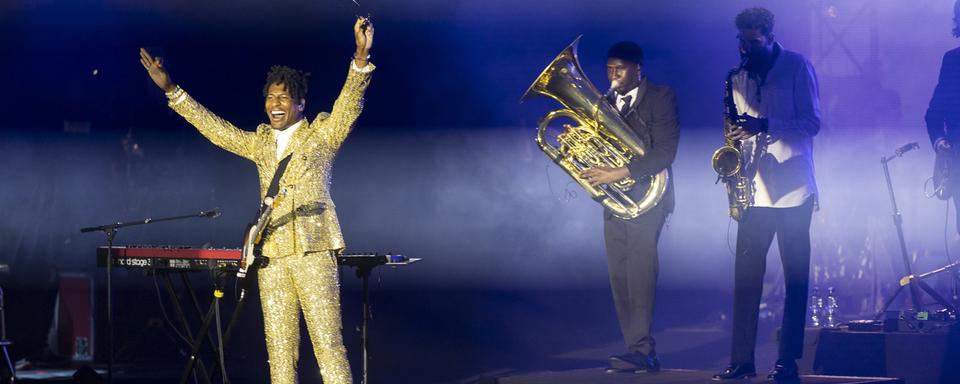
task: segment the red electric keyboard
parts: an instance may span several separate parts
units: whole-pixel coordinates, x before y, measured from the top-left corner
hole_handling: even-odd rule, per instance
[[[152,270],[198,270],[219,269],[236,270],[242,257],[241,249],[202,249],[178,246],[113,246],[111,255],[114,267],[136,268]],[[378,265],[405,265],[419,260],[419,258],[409,258],[402,255],[361,253],[359,254],[342,254],[337,257],[339,265],[358,267],[356,266],[372,267]],[[102,246],[97,248],[97,263],[99,267],[106,267],[107,247]]]
[[[157,271],[163,270],[180,272],[190,296],[196,301],[196,296],[184,272],[203,270],[238,270],[242,255],[242,249],[203,249],[175,246],[115,246],[110,248],[112,266]],[[367,340],[369,316],[369,277],[373,268],[380,265],[396,267],[412,264],[422,259],[393,254],[357,253],[337,255],[338,265],[356,268],[357,275],[362,281],[362,300],[363,314],[361,322],[361,335],[364,360],[364,378],[366,378],[367,356]],[[189,327],[180,305],[173,292],[173,286],[169,273],[161,273],[176,306],[178,315],[185,329]],[[203,327],[197,337],[198,343],[203,343],[214,307],[220,300],[212,301],[205,319]],[[108,247],[102,246],[97,248],[97,262],[99,267],[105,267],[107,263],[107,255]],[[185,382],[195,360],[191,357],[180,382]],[[194,356],[201,346],[191,341]],[[231,334],[234,320],[231,321],[227,329],[227,335]],[[244,302],[241,300],[233,319]],[[216,352],[222,356],[222,348]]]
[[[150,269],[200,270],[207,269],[237,269],[242,256],[240,249],[201,249],[188,247],[166,246],[113,246],[112,251],[113,267],[120,267]],[[107,247],[102,246],[97,248],[97,263],[99,267],[106,267]]]

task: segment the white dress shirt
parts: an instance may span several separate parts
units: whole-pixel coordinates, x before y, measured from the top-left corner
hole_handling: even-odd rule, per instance
[[[630,95],[630,105],[626,107],[629,108],[636,104],[639,87],[636,87],[622,95],[616,92],[616,107],[618,111],[622,111],[624,108],[625,98]]]
[[[282,155],[289,144],[290,140],[298,128],[303,125],[306,120],[302,119],[289,127],[283,130],[279,130],[275,129],[273,130],[277,144],[277,158],[278,160],[282,158]]]
[[[749,163],[757,160],[751,158],[758,140],[764,140],[768,143],[765,153],[756,166],[757,171],[753,179],[755,190],[753,206],[760,207],[786,208],[799,206],[818,193],[814,173],[812,138],[819,132],[820,120],[818,85],[814,69],[808,60],[800,54],[781,49],[779,55],[767,75],[765,84],[760,88],[756,79],[750,78],[744,69],[732,77],[733,97],[739,113],[768,120],[768,132],[741,141],[741,148]]]

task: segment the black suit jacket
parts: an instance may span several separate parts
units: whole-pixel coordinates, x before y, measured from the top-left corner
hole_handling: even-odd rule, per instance
[[[666,169],[671,172],[666,193],[659,204],[668,212],[672,212],[675,206],[671,165],[675,158],[679,140],[678,110],[674,91],[669,86],[653,84],[644,77],[640,83],[636,101],[623,117],[648,150],[642,158],[636,159],[628,165],[631,175],[641,183],[634,187],[630,192],[631,197],[640,198],[649,184],[648,177]],[[612,105],[617,106],[612,92],[608,100]]]
[[[955,146],[960,144],[960,47],[946,53],[943,58],[939,79],[925,117],[928,133],[931,143],[935,143],[939,138],[946,138],[950,144]]]

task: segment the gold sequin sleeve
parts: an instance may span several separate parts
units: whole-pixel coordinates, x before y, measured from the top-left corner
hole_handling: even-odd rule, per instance
[[[191,124],[204,136],[214,144],[230,152],[251,160],[255,161],[256,149],[256,133],[242,130],[211,112],[184,92],[183,94],[169,102],[169,106]]]
[[[375,67],[372,63],[368,63],[368,67],[363,70],[354,69],[352,62],[345,83],[338,97],[335,102],[328,118],[314,120],[313,125],[323,137],[334,149],[338,148],[347,137],[363,108],[363,96],[366,89],[369,85],[372,74]]]

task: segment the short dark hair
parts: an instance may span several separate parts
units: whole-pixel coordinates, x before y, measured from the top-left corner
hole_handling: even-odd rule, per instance
[[[764,8],[758,7],[753,8],[749,8],[742,11],[736,16],[736,27],[741,30],[746,29],[758,29],[765,35],[769,35],[773,32],[774,26],[774,16],[772,12]]]
[[[642,65],[644,56],[642,48],[637,44],[631,41],[621,41],[613,45],[608,49],[607,58],[616,58]]]
[[[311,74],[285,66],[276,65],[271,67],[270,71],[267,75],[266,83],[263,90],[264,97],[267,96],[269,87],[274,84],[282,84],[293,99],[298,102],[306,96],[308,88],[308,78]]]

